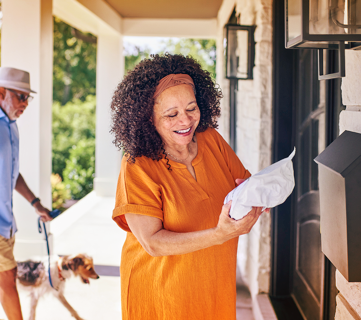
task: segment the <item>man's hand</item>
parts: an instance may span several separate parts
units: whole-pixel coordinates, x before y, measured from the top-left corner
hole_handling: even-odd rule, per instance
[[[52,219],[49,214],[50,211],[44,207],[42,205],[40,201],[37,201],[33,206],[35,209],[37,214],[41,217],[41,221],[45,222],[49,221],[53,220]]]
[[[17,190],[30,204],[35,198],[35,196],[31,190],[30,190],[20,172],[16,183],[15,190]],[[38,215],[41,216],[41,220],[44,222],[52,220],[52,219],[49,214],[50,211],[41,205],[40,201],[36,201],[33,205]]]

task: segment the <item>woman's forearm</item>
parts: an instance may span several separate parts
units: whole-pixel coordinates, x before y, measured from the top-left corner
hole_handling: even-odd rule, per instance
[[[238,236],[249,232],[260,216],[262,208],[253,208],[248,215],[240,220],[236,221],[229,217],[230,203],[223,205],[217,226],[209,229],[191,232],[180,233],[167,230],[163,228],[163,224],[161,220],[157,218],[143,215],[129,213],[125,215],[129,228],[145,250],[152,256],[161,256],[185,254],[210,247],[215,245],[219,245],[229,240]]]
[[[198,231],[183,233],[178,233],[162,229],[157,232],[149,238],[146,251],[153,256],[158,256],[179,255],[188,253],[196,251],[210,247],[216,245],[221,244],[217,236],[216,228],[209,229]]]

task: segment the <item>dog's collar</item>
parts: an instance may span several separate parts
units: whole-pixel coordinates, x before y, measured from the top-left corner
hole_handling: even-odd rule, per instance
[[[62,272],[61,264],[60,266],[62,259],[61,257],[57,262],[58,273],[58,277],[60,281],[65,281],[65,279],[62,275],[61,270]]]

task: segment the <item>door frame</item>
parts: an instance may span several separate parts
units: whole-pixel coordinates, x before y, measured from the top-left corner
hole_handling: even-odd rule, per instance
[[[296,51],[291,49],[285,49],[284,40],[284,1],[273,1],[273,123],[273,138],[272,163],[287,157],[295,144],[294,128],[296,124],[295,109],[296,103],[295,98],[296,88],[295,77],[298,55]],[[295,230],[292,228],[296,199],[294,192],[285,203],[271,210],[271,264],[270,297],[278,319],[303,319],[296,305],[291,296],[292,288],[292,277],[294,258],[294,248]],[[337,131],[340,101],[340,79],[327,80],[326,87],[325,121],[326,125],[326,146],[332,142],[338,135]],[[334,314],[337,290],[335,284],[335,268],[325,256],[324,265],[324,277],[322,301],[322,319],[332,319]],[[336,59],[335,53],[331,51],[327,55],[327,72],[333,72]]]

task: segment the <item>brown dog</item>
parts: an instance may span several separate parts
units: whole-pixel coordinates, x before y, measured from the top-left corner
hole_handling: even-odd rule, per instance
[[[61,257],[51,263],[50,270],[53,287],[50,284],[48,271],[43,262],[35,262],[30,260],[23,262],[18,262],[18,272],[17,277],[19,286],[26,290],[30,291],[31,301],[31,308],[29,320],[35,320],[35,313],[39,298],[48,293],[53,293],[68,310],[75,319],[79,320],[83,320],[73,308],[72,308],[63,295],[66,279],[70,278],[72,275],[80,277],[83,283],[89,284],[89,279],[99,279],[99,275],[95,272],[92,258],[84,254],[79,254],[75,256],[67,256]]]

